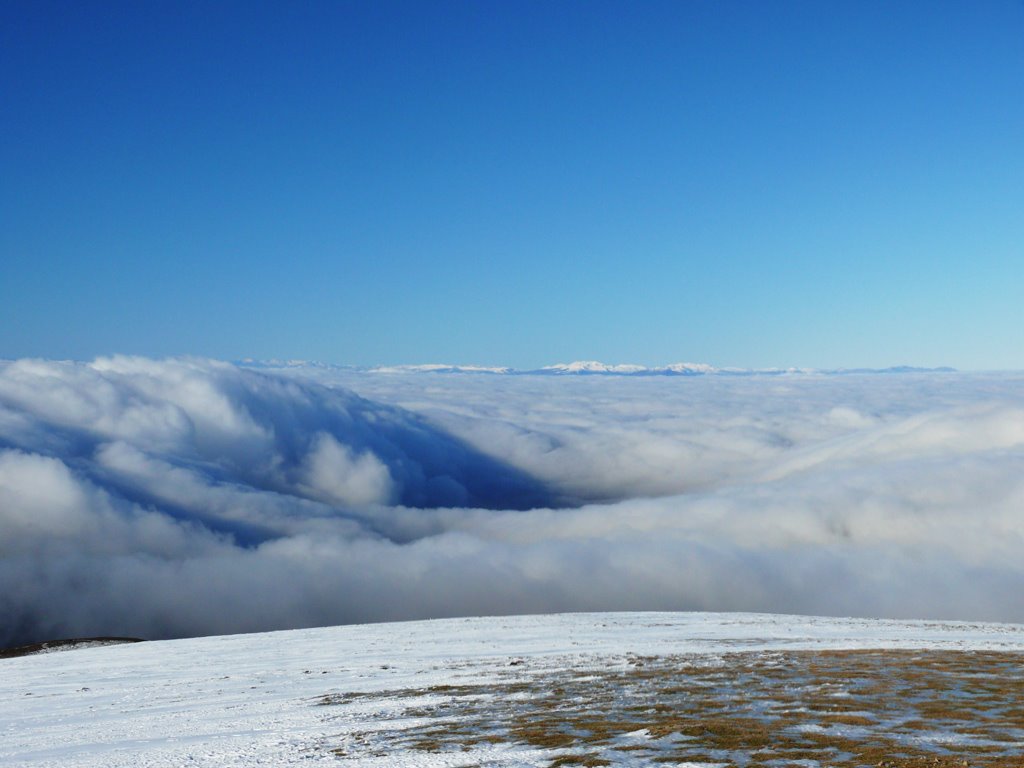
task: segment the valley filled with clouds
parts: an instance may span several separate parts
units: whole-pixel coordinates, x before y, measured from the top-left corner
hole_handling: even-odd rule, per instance
[[[207,360],[112,357],[83,363],[24,360],[0,363],[0,646],[65,636],[120,635],[161,638],[382,620],[557,611],[638,610],[733,610],[911,618],[1024,621],[1024,374],[906,373],[656,377],[507,375],[334,369],[314,366],[249,367]]]

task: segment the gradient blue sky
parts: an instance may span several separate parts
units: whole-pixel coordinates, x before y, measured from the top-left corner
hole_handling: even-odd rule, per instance
[[[0,356],[88,357],[115,352],[316,359],[355,364],[438,361],[533,366],[580,358],[653,364],[684,360],[743,366],[952,365],[963,368],[1024,368],[1024,5],[1020,2],[574,2],[90,3],[17,0],[0,8]]]

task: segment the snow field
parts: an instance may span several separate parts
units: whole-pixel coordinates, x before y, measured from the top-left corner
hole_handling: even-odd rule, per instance
[[[480,618],[349,626],[120,645],[0,661],[0,764],[14,766],[234,766],[324,763],[356,767],[380,765],[550,765],[595,751],[558,738],[555,745],[540,744],[538,738],[503,738],[498,720],[487,721],[487,713],[520,702],[529,718],[529,702],[570,681],[577,689],[570,698],[587,711],[586,695],[603,689],[612,702],[614,685],[637,666],[694,663],[712,670],[733,654],[743,655],[748,665],[766,664],[770,653],[869,649],[1000,652],[1024,652],[1024,625],[882,621],[745,614],[626,613]],[[631,739],[649,749],[656,739],[637,730],[609,735],[612,744],[627,748]],[[430,728],[462,723],[464,745],[430,736]],[[615,753],[616,764],[639,760],[624,748]],[[662,733],[662,744],[672,746],[679,740]]]

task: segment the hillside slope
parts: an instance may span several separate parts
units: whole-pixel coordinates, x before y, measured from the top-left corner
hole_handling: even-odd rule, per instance
[[[969,754],[972,766],[1004,766],[1024,745],[1022,676],[1023,625],[883,621],[746,614],[622,613],[455,619],[353,626],[155,642],[70,651],[0,661],[0,764],[16,766],[238,766],[324,763],[346,766],[444,765],[543,766],[565,764],[648,764],[656,757],[678,764],[767,765],[783,754],[811,765],[858,765],[857,759],[893,758],[897,766],[949,765]]]

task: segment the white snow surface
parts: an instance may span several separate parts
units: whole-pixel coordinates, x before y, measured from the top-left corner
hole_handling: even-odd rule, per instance
[[[539,370],[543,372],[560,373],[604,373],[631,374],[643,372],[648,370],[645,366],[633,364],[607,364],[597,361],[576,361],[571,363],[546,366]]]
[[[481,373],[504,374],[512,373],[512,369],[504,366],[496,367],[468,365],[434,364],[405,364],[401,365],[379,366],[368,369],[373,373]]]
[[[487,683],[514,660],[526,659],[536,668],[600,667],[620,663],[629,655],[718,654],[733,651],[890,648],[1024,651],[1024,625],[822,618],[758,614],[666,613],[615,613],[456,619],[348,626],[119,645],[0,661],[0,766],[236,766],[340,763],[331,750],[355,731],[388,727],[380,698],[365,707],[318,707],[323,695],[407,690],[452,683]],[[429,753],[400,750],[383,757],[347,757],[345,766],[455,765],[467,762],[458,752]],[[490,765],[548,765],[551,756],[543,750],[505,745],[488,748],[483,762]]]
[[[909,366],[894,366],[886,368],[849,368],[821,369],[801,367],[744,368],[732,366],[718,367],[705,363],[683,362],[654,366],[626,363],[612,364],[594,360],[580,360],[567,363],[559,363],[532,369],[519,369],[509,366],[473,365],[441,363],[380,365],[367,367],[331,364],[318,361],[288,360],[256,360],[249,358],[237,361],[245,367],[269,369],[310,369],[324,371],[338,371],[393,374],[450,373],[517,375],[602,375],[621,376],[724,375],[729,376],[822,375],[953,372],[950,367],[924,368]]]

